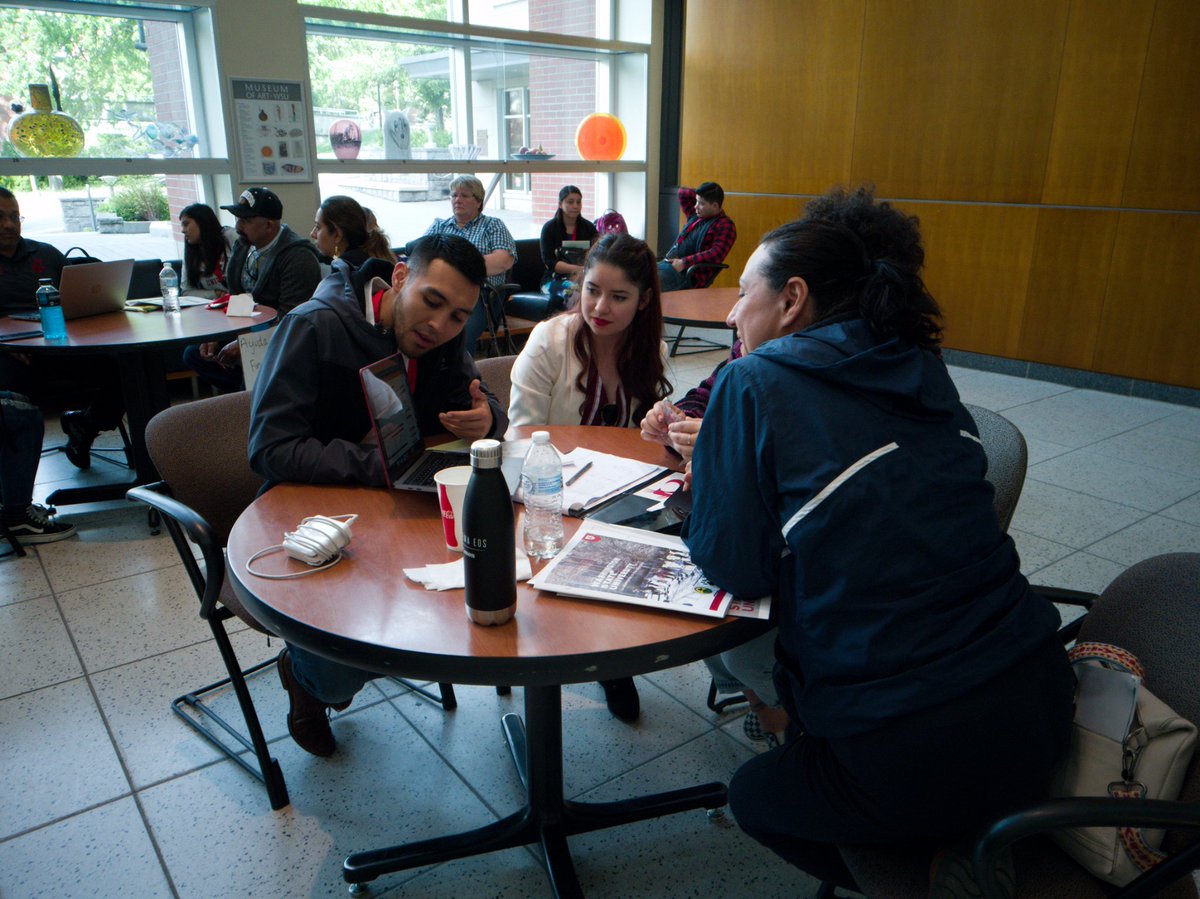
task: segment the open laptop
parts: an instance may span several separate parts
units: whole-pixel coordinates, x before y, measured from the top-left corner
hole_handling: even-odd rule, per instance
[[[63,268],[59,287],[64,317],[69,320],[122,310],[127,297],[134,263],[133,259],[75,264]]]
[[[133,258],[124,260],[75,264],[65,266],[62,270],[59,287],[61,305],[65,319],[70,320],[123,310],[130,282],[134,263]],[[40,319],[37,311],[28,313],[15,313],[9,317],[33,321]]]
[[[437,451],[424,448],[407,378],[406,362],[401,354],[394,354],[360,369],[360,380],[383,462],[388,484],[391,488],[432,493],[437,491],[432,476],[439,470],[452,466],[469,464],[469,454],[464,451]]]

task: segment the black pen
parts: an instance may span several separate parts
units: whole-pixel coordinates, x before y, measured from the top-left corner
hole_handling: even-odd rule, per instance
[[[0,335],[0,342],[21,340],[37,338],[43,336],[43,330],[32,330],[34,331],[21,332],[4,335]]]
[[[592,461],[588,461],[574,474],[570,478],[566,480],[565,484],[568,486],[572,485],[592,467],[593,463]]]

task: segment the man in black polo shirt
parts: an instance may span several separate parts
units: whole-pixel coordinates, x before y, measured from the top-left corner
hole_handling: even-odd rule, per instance
[[[41,412],[26,396],[28,366],[7,354],[0,354],[0,521],[21,543],[45,543],[67,538],[75,532],[74,525],[53,519],[51,509],[31,502],[40,458],[44,424]],[[62,253],[50,245],[22,238],[20,209],[14,194],[0,187],[0,313],[27,311],[32,307],[39,279],[47,276],[57,283],[65,261]]]
[[[15,195],[9,189],[0,187],[0,314],[7,315],[14,312],[27,312],[36,310],[35,295],[40,279],[49,277],[57,287],[66,261],[64,255],[56,248],[48,244],[22,237],[20,208]]]

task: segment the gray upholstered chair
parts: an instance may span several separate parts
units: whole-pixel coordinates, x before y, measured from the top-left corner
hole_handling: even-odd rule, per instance
[[[175,714],[266,785],[272,809],[283,808],[290,801],[278,761],[271,756],[245,678],[275,664],[275,656],[242,670],[223,623],[235,616],[251,627],[266,634],[265,629],[243,608],[226,579],[224,548],[236,518],[253,500],[264,481],[249,468],[247,450],[251,395],[243,391],[170,407],[152,418],[146,429],[146,447],[163,481],[129,490],[128,496],[159,511],[200,601],[200,614],[209,624],[229,677],[178,697],[171,703]],[[241,708],[249,738],[203,702],[207,696],[232,686]],[[204,565],[198,564],[190,545],[199,547]],[[252,750],[257,767],[245,758],[245,750]]]
[[[511,387],[511,370],[516,359],[516,355],[501,356],[486,358],[476,360],[476,365],[484,382],[499,401],[502,408],[507,413],[509,406]]]
[[[1006,418],[997,413],[978,406],[963,403],[965,407],[975,421],[988,463],[986,477],[995,489],[994,507],[1002,530],[1007,531],[1021,493],[1026,475],[1028,455],[1026,443],[1019,429]]]
[[[230,642],[224,623],[235,616],[258,632],[269,633],[244,609],[226,578],[224,550],[229,533],[240,514],[253,501],[264,481],[248,465],[248,434],[252,396],[244,391],[170,407],[153,418],[146,429],[147,449],[163,481],[129,490],[128,496],[159,511],[200,601],[200,616],[208,622],[229,676],[173,699],[172,708],[179,717],[265,785],[273,810],[290,803],[279,762],[271,756],[245,678],[276,665],[276,655],[243,669]],[[244,718],[246,734],[225,720],[205,699],[232,686]],[[449,711],[457,706],[452,684],[440,684],[438,693],[398,677],[392,679]],[[198,564],[190,544],[199,548],[204,566]],[[246,758],[247,749],[253,754],[256,765]]]
[[[1017,876],[1017,897],[1080,899],[1115,896],[1164,896],[1194,899],[1199,894],[1191,874],[1200,864],[1200,753],[1192,760],[1179,801],[1142,802],[1107,798],[1051,800],[1012,815],[987,829],[977,843],[976,857],[988,871],[997,852],[1012,844]],[[1146,669],[1146,685],[1182,717],[1200,722],[1200,679],[1196,675],[1196,660],[1200,650],[1200,553],[1158,555],[1129,567],[1098,597],[1082,622],[1079,639],[1117,644],[1134,654]],[[1162,847],[1169,859],[1121,890],[1095,879],[1041,834],[1056,828],[1081,825],[1118,826],[1123,824],[1165,828],[1169,831]],[[929,893],[929,856],[894,850],[842,848],[842,856],[866,896],[924,899]],[[993,884],[984,883],[985,896],[998,895]]]

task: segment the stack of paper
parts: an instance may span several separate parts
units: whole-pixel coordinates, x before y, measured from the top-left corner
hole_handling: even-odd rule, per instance
[[[667,471],[664,467],[579,447],[568,453],[563,454],[564,466],[563,474],[564,486],[563,508],[574,516],[584,512],[646,480]]]

